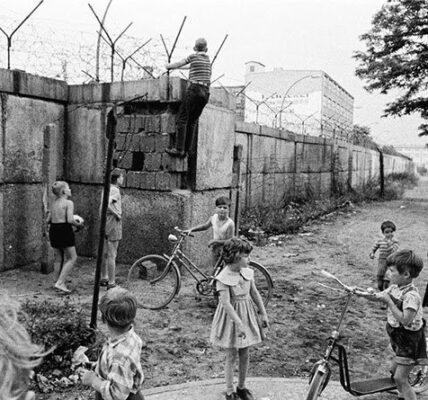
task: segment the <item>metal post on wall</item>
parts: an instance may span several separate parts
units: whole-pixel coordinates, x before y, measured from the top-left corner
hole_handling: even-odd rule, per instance
[[[382,150],[378,147],[377,148],[377,149],[379,153],[379,170],[380,178],[379,176],[380,182],[380,195],[383,200],[384,197],[384,186],[385,182],[384,169],[384,158]]]
[[[12,38],[13,36],[19,29],[28,19],[36,10],[43,2],[45,0],[41,0],[37,5],[20,23],[13,31],[10,35],[8,34],[0,27],[0,31],[6,36],[7,40],[7,57],[8,69],[10,69],[10,55],[12,44]]]
[[[115,104],[112,109],[108,112],[107,117],[106,136],[108,140],[107,157],[104,178],[102,203],[101,212],[101,218],[99,236],[99,241],[94,285],[92,306],[91,315],[90,328],[95,329],[97,325],[97,315],[99,295],[99,285],[101,272],[101,268],[103,260],[104,245],[107,211],[109,199],[110,187],[110,178],[112,169],[115,140],[117,121],[117,110]]]

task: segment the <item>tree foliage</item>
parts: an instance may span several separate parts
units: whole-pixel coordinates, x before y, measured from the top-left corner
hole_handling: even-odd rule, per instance
[[[428,119],[428,0],[388,0],[373,17],[371,30],[359,37],[365,44],[367,50],[356,52],[354,56],[359,63],[355,73],[367,82],[366,89],[370,91],[378,90],[385,95],[394,89],[398,89],[400,95],[392,102],[387,104],[384,115],[406,115],[418,112],[424,119]],[[428,124],[423,124],[419,127],[421,135],[428,135]]]

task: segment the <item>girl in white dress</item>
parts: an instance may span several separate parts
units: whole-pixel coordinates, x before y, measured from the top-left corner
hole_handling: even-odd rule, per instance
[[[233,400],[239,399],[246,400],[253,400],[251,393],[245,386],[245,382],[249,363],[249,347],[262,341],[261,333],[256,312],[259,311],[262,327],[268,327],[268,319],[263,302],[254,282],[254,271],[248,267],[248,260],[252,247],[248,241],[233,237],[225,242],[223,248],[223,257],[226,263],[225,267],[216,277],[217,289],[219,293],[219,303],[213,319],[210,338],[213,345],[224,348],[226,352],[225,374],[226,384],[226,400]],[[236,393],[233,384],[234,365],[238,354],[239,356],[239,378]]]

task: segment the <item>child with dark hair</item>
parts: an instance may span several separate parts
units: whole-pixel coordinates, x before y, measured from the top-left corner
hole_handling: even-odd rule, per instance
[[[415,364],[428,365],[421,297],[412,280],[418,277],[423,267],[423,260],[411,250],[400,250],[387,257],[387,271],[391,284],[387,289],[371,296],[363,296],[373,300],[382,302],[387,305],[387,332],[390,338],[392,348],[396,355],[391,370],[395,382],[400,393],[399,397],[408,400],[416,400],[416,395],[408,380],[409,373]]]
[[[229,211],[231,203],[230,199],[225,196],[220,196],[215,201],[216,211],[204,224],[198,225],[187,230],[184,232],[188,233],[208,230],[209,228],[213,228],[213,238],[208,245],[212,248],[211,263],[214,266],[221,254],[221,252],[224,242],[234,236],[235,226],[234,221],[229,216]]]
[[[226,400],[252,400],[253,396],[250,391],[246,388],[245,384],[249,362],[249,347],[263,341],[258,321],[257,312],[259,312],[263,328],[268,326],[268,319],[262,299],[257,289],[254,279],[254,271],[247,266],[249,255],[252,250],[251,244],[243,239],[233,238],[224,242],[223,257],[227,265],[216,277],[216,287],[219,294],[219,302],[213,319],[210,338],[212,344],[225,349],[226,353],[225,371],[226,389]],[[239,358],[239,377],[236,392],[233,385],[234,365],[238,354]]]
[[[133,326],[137,308],[137,301],[128,291],[122,288],[116,287],[108,291],[101,299],[99,307],[103,320],[106,324],[111,338],[105,343],[99,356],[95,372],[87,370],[83,372],[82,383],[95,389],[97,393],[96,400],[143,400],[144,398],[140,390],[144,379],[140,358],[142,346],[142,340],[135,332]]]
[[[207,54],[207,42],[203,37],[196,40],[193,50],[196,52],[184,59],[173,63],[169,63],[164,66],[167,70],[180,68],[189,65],[189,75],[188,84],[185,95],[182,101],[177,119],[177,130],[176,134],[175,147],[166,149],[167,153],[175,157],[185,157],[187,152],[193,152],[194,131],[196,123],[209,99],[210,92],[211,72],[211,64],[209,56]]]
[[[388,280],[385,276],[386,268],[386,260],[389,255],[398,250],[399,246],[398,241],[394,237],[394,233],[396,230],[395,224],[391,221],[386,221],[382,222],[381,226],[381,230],[383,237],[376,242],[372,249],[369,255],[370,259],[374,259],[376,251],[379,250],[377,273],[377,279],[378,289],[381,291],[388,287]]]

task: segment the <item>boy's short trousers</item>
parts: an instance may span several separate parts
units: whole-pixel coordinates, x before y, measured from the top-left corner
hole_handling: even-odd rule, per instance
[[[74,233],[72,227],[69,223],[51,223],[49,229],[49,239],[52,247],[55,248],[62,249],[75,246],[75,240]]]
[[[386,327],[391,343],[392,348],[396,355],[396,363],[402,365],[412,365],[417,364],[428,365],[426,345],[426,340],[423,326],[419,331],[410,331],[401,326],[396,328],[387,323]]]

